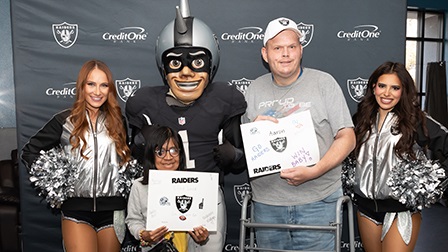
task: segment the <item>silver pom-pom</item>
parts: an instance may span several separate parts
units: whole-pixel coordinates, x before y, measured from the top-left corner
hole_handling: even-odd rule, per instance
[[[40,151],[40,155],[30,167],[30,180],[38,192],[38,195],[44,198],[52,208],[60,208],[63,202],[68,198],[74,196],[74,186],[75,182],[78,178],[79,174],[77,166],[71,156],[66,154],[64,150],[60,147],[56,147],[46,151]]]
[[[448,185],[448,180],[446,180],[445,170],[441,167],[439,163],[431,160],[422,159],[410,161],[406,160],[399,163],[394,167],[387,181],[387,185],[391,187],[393,196],[397,200],[408,207],[415,209],[421,210],[426,207],[429,207],[440,199]]]
[[[348,196],[352,199],[354,199],[354,193],[355,177],[356,159],[353,158],[349,156],[343,161],[342,166],[341,177],[342,187],[344,195]]]
[[[137,159],[134,159],[128,162],[119,169],[119,177],[116,183],[117,183],[118,193],[119,191],[120,195],[126,198],[129,196],[132,184],[134,180],[135,179],[142,176],[143,172],[143,168],[137,161]]]

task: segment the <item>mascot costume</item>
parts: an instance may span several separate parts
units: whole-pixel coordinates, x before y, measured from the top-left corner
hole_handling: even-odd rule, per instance
[[[157,65],[165,85],[150,87],[144,87],[136,91],[128,100],[126,104],[126,113],[132,132],[132,144],[133,154],[136,158],[142,159],[140,143],[144,142],[139,132],[144,125],[153,125],[157,124],[168,126],[178,131],[182,138],[187,161],[187,170],[220,173],[220,181],[222,186],[224,173],[232,169],[245,169],[245,161],[240,129],[240,119],[247,107],[243,94],[233,86],[226,83],[212,82],[218,68],[220,53],[217,38],[210,28],[202,21],[190,15],[187,0],[181,0],[181,6],[176,8],[176,18],[165,26],[157,38],[155,54]],[[227,223],[226,210],[222,189],[220,188],[218,198],[218,232],[210,232],[209,240],[204,244],[198,245],[190,238],[188,251],[208,251],[213,252],[222,251],[224,246]]]

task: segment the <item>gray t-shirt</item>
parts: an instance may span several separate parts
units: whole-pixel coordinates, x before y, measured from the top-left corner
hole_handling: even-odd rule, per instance
[[[303,68],[302,74],[295,82],[288,86],[278,86],[273,80],[271,73],[263,75],[253,81],[246,91],[245,97],[248,105],[246,113],[243,117],[243,123],[251,122],[259,115],[283,105],[288,104],[300,105],[300,111],[309,109],[311,114],[317,137],[321,158],[325,154],[332,144],[337,133],[340,129],[353,127],[350,113],[341,89],[335,79],[329,74],[315,69]],[[251,184],[254,201],[272,205],[288,206],[305,204],[321,200],[328,196],[341,187],[340,177],[341,173],[341,164],[321,176],[297,186],[290,185],[276,173],[251,179]]]

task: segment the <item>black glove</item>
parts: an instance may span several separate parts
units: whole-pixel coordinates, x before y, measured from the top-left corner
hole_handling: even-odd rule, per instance
[[[234,163],[235,159],[235,148],[229,141],[225,140],[223,144],[216,146],[213,148],[214,158],[219,168],[224,169]]]
[[[143,164],[144,159],[145,145],[145,139],[141,132],[134,137],[134,141],[131,145],[130,147],[132,156],[141,164]]]

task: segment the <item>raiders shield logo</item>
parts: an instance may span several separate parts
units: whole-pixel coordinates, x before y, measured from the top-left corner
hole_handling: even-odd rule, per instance
[[[64,23],[57,24],[53,24],[52,27],[53,34],[54,38],[59,45],[64,48],[69,48],[76,42],[78,35],[78,25],[76,24],[70,24],[66,22],[62,22]]]
[[[246,195],[250,194],[251,192],[251,188],[249,184],[247,183],[245,183],[241,185],[234,185],[234,196],[239,205],[242,206],[243,201]]]
[[[287,145],[287,138],[285,137],[278,137],[270,141],[271,147],[277,152],[282,152],[286,149]]]
[[[181,196],[176,196],[176,204],[177,208],[181,213],[185,213],[188,212],[192,204],[193,198],[190,196],[183,195]]]
[[[117,80],[115,81],[117,92],[118,90],[118,95],[123,102],[126,102],[127,100],[131,95],[133,93],[142,86],[140,80],[135,80],[128,78],[125,79],[121,80]]]
[[[355,79],[348,79],[347,82],[347,88],[350,95],[353,100],[359,103],[361,99],[362,98],[363,98],[366,92],[367,88],[368,80],[359,77]]]
[[[253,80],[251,80],[244,78],[242,78],[238,80],[232,80],[231,82],[227,82],[231,85],[234,85],[237,89],[238,90],[243,94],[245,94],[246,90]]]
[[[302,22],[300,22],[297,26],[297,27],[301,34],[300,41],[301,44],[303,48],[304,48],[309,45],[313,37],[314,29],[314,25],[312,24],[306,24]]]

